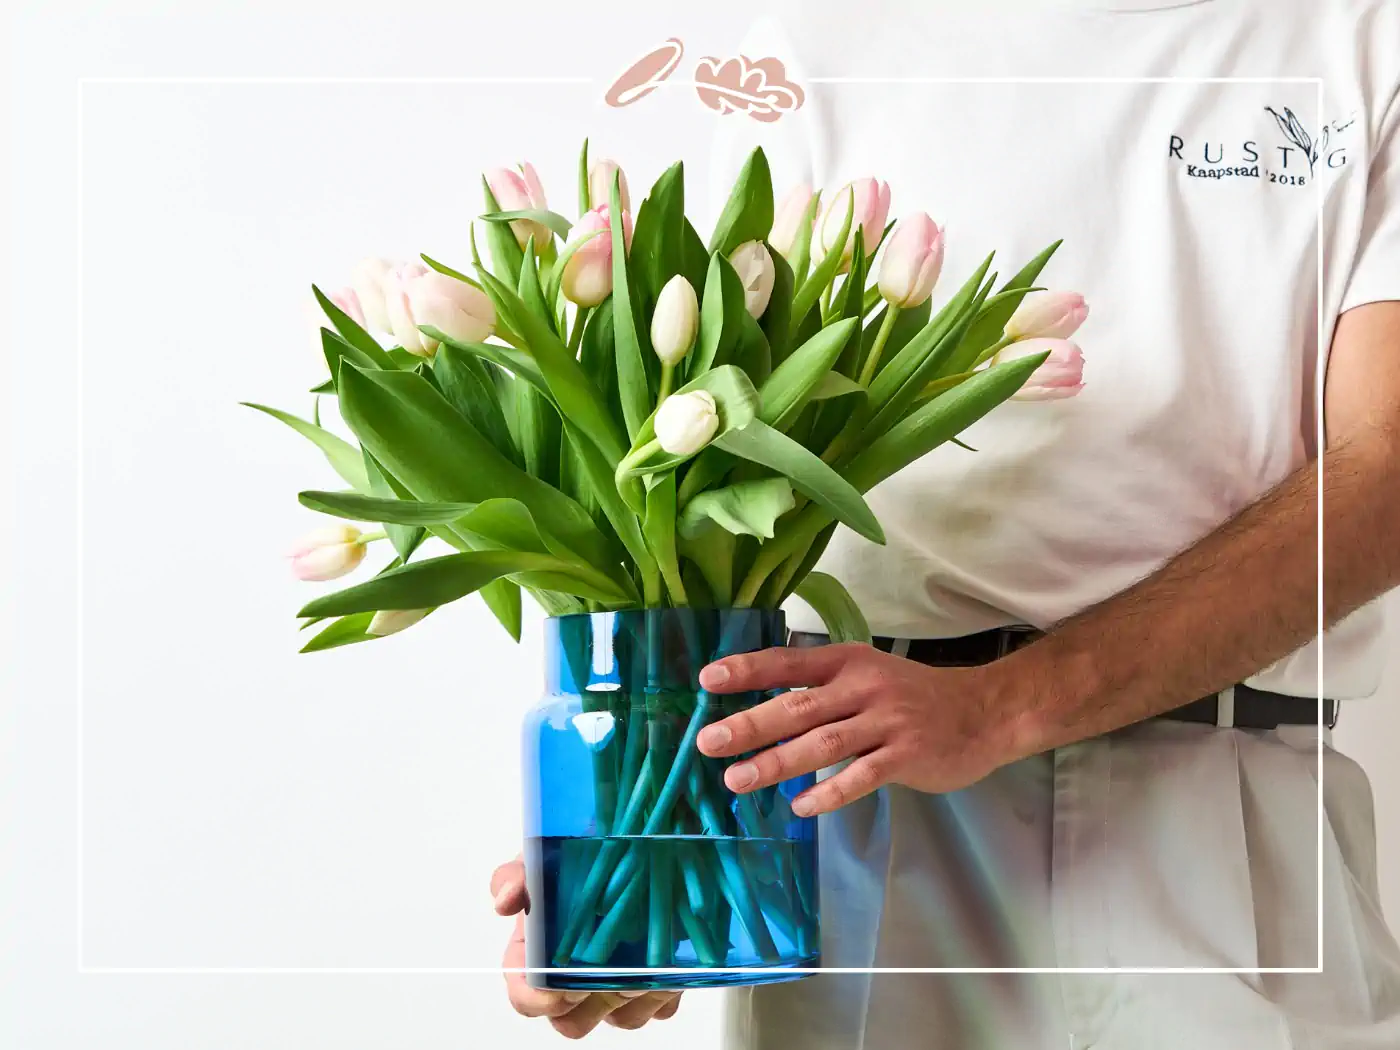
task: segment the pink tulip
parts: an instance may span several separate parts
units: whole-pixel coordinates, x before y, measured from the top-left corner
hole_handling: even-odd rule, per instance
[[[871,177],[864,177],[846,184],[833,197],[824,214],[820,229],[822,250],[830,252],[843,225],[848,207],[854,207],[851,230],[844,248],[842,272],[848,267],[854,244],[855,231],[858,227],[862,232],[863,243],[867,256],[874,251],[883,233],[890,207],[890,189],[887,183],[882,183]]]
[[[1031,293],[1023,299],[1005,327],[1004,335],[1013,341],[1034,338],[1067,339],[1077,331],[1088,316],[1088,305],[1081,294],[1071,292]]]
[[[1055,400],[1072,397],[1084,388],[1083,376],[1084,358],[1081,350],[1075,343],[1062,339],[1038,338],[1016,342],[999,352],[993,360],[997,364],[1049,350],[1051,354],[1013,397],[1014,400],[1029,401]]]
[[[901,308],[917,307],[928,299],[940,274],[944,256],[944,233],[926,213],[921,212],[905,218],[895,227],[885,248],[881,262],[878,284],[881,294],[891,305]]]
[[[521,165],[518,173],[507,168],[497,168],[486,172],[486,180],[501,211],[546,210],[547,204],[543,186],[533,166],[527,162]],[[553,234],[547,227],[529,220],[514,220],[510,225],[518,243],[524,248],[532,236],[538,249],[551,242]]]
[[[366,318],[355,290],[351,287],[347,287],[328,293],[327,298],[336,306],[351,318],[363,329],[366,325]]]
[[[608,206],[614,178],[618,181],[620,200],[624,212],[630,212],[631,205],[629,189],[626,177],[617,163],[609,159],[603,159],[592,165],[588,176],[590,207]]]
[[[359,529],[347,524],[316,529],[301,538],[290,553],[293,571],[297,578],[304,581],[327,581],[347,574],[359,565],[367,550]]]
[[[613,260],[612,239],[609,233],[611,219],[609,206],[604,205],[593,209],[580,218],[571,231],[575,241],[597,231],[603,231],[592,237],[575,251],[565,264],[561,279],[561,286],[565,296],[578,306],[593,307],[603,302],[612,291],[612,268]],[[630,215],[624,211],[622,218],[625,248],[630,251],[633,230]]]
[[[353,270],[351,277],[352,285],[369,327],[373,330],[386,333],[391,330],[384,302],[384,281],[397,264],[382,258],[370,257],[360,261]]]
[[[409,311],[416,326],[430,326],[459,342],[476,343],[485,341],[494,331],[495,315],[493,304],[484,291],[463,281],[435,271],[429,271],[408,281],[406,287]],[[432,344],[429,354],[437,350],[437,342],[424,336],[420,329],[419,338],[424,345]]]
[[[802,224],[814,194],[812,186],[807,183],[802,183],[789,190],[778,204],[773,224],[768,240],[772,247],[785,256],[792,251],[798,239]]]
[[[436,351],[437,343],[419,332],[409,300],[408,287],[412,281],[428,273],[428,268],[421,263],[411,262],[396,267],[384,276],[382,283],[385,308],[390,330],[402,348],[419,356],[430,356]]]

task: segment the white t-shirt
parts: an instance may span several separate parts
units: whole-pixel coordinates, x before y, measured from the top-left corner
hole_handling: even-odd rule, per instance
[[[1340,312],[1400,293],[1400,4],[1378,0],[1221,0],[1097,3],[1050,0],[1030,5],[803,0],[777,8],[745,44],[746,54],[778,56],[807,93],[804,108],[771,125],[732,115],[733,148],[762,143],[773,162],[778,191],[802,178],[829,189],[873,173],[893,187],[892,216],[925,209],[947,230],[947,256],[935,306],[995,247],[1003,278],[1057,237],[1066,241],[1038,283],[1085,293],[1092,313],[1075,339],[1084,347],[1086,389],[1070,401],[1005,404],[963,436],[977,453],[948,444],[879,486],[868,497],[888,536],[882,547],[840,529],[819,566],[848,585],[878,635],[954,636],[1014,622],[1046,626],[1123,590],[1257,499],[1315,454],[1314,374]],[[1380,673],[1381,613],[1371,605],[1326,635],[1326,695],[1351,698],[1373,692]],[[1264,688],[1315,696],[1318,654],[1313,644],[1250,681]],[[789,620],[798,629],[821,629],[811,612],[795,602]]]

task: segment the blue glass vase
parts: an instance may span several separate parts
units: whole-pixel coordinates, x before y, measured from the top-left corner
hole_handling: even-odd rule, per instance
[[[621,990],[752,984],[799,978],[785,969],[815,967],[819,958],[816,820],[794,816],[789,803],[815,780],[809,775],[740,796],[723,785],[722,772],[735,759],[713,760],[700,754],[694,740],[703,726],[767,699],[770,694],[713,695],[699,688],[698,671],[715,658],[785,644],[782,612],[756,609],[710,610],[681,608],[572,615],[546,621],[546,696],[527,718],[524,743],[525,863],[530,900],[526,936],[529,968],[570,968],[571,972],[530,973],[531,984],[547,988]],[[637,968],[685,968],[691,973],[637,973]]]

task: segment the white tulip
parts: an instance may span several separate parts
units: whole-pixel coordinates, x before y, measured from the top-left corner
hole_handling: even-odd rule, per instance
[[[432,327],[460,342],[477,343],[485,341],[494,331],[495,313],[491,300],[483,291],[461,280],[433,271],[428,271],[408,281],[406,288],[409,310],[416,325]],[[420,338],[426,344],[434,341],[422,337],[421,331]]]
[[[381,610],[376,612],[365,630],[367,634],[379,637],[395,634],[419,622],[429,614],[430,609],[413,609],[409,610]]]
[[[697,335],[699,319],[699,302],[694,288],[683,275],[677,274],[668,281],[658,296],[651,324],[652,347],[664,366],[673,367],[683,360],[693,347]]]
[[[363,559],[367,550],[359,529],[347,524],[316,529],[301,538],[290,553],[294,576],[303,581],[326,581],[343,576],[355,569]]]
[[[715,398],[708,391],[697,390],[672,395],[662,402],[654,417],[654,430],[658,444],[667,454],[688,456],[697,453],[711,441],[718,429],[719,419]]]
[[[775,265],[767,247],[760,241],[754,240],[739,245],[730,256],[730,261],[737,273],[744,288],[746,310],[755,320],[763,315],[771,298],[775,280]]]
[[[392,331],[385,303],[385,281],[394,268],[394,264],[383,258],[369,257],[358,263],[352,272],[351,285],[358,299],[368,328],[387,333]]]

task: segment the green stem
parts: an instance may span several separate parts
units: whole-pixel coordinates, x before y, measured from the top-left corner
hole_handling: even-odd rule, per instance
[[[674,365],[663,363],[661,369],[660,382],[657,400],[658,407],[670,394],[672,389],[675,367]]]
[[[791,556],[805,549],[815,538],[825,523],[821,509],[814,505],[809,505],[797,517],[783,534],[764,543],[739,589],[734,602],[735,607],[743,608],[752,607],[758,596],[768,575],[780,566]]]
[[[360,535],[357,541],[362,544],[367,544],[388,538],[385,531],[377,531],[367,532]]]
[[[669,967],[674,963],[674,944],[672,923],[675,901],[671,845],[660,838],[650,841],[649,901],[648,906],[647,965],[651,967]]]
[[[821,319],[824,322],[830,312],[835,282],[834,277],[831,282],[827,284],[822,293],[821,302]]]
[[[877,369],[886,344],[889,339],[900,312],[898,305],[890,304],[887,308],[885,317],[878,331],[868,356],[860,373],[858,381],[860,386],[868,389]]]
[[[615,473],[615,479],[620,489],[628,479],[627,471],[638,462],[643,460],[661,448],[659,439],[653,438],[626,455],[618,464]]]
[[[577,308],[573,329],[570,334],[568,347],[570,355],[576,358],[578,354],[590,309],[591,308],[581,306]]]
[[[1003,349],[1018,341],[1017,337],[1005,336],[981,352],[967,371],[971,371],[992,358]]]

